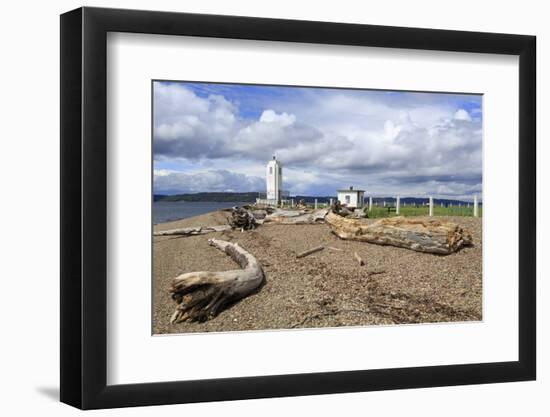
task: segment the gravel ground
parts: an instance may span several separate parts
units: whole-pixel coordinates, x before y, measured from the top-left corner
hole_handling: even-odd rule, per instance
[[[168,236],[154,238],[154,259],[153,330],[154,334],[249,330],[378,325],[462,321],[478,321],[482,319],[482,218],[460,217],[437,217],[457,223],[472,233],[474,245],[447,256],[420,253],[401,248],[341,240],[331,233],[327,225],[264,225],[251,232],[229,231],[189,237]],[[267,281],[259,292],[243,299],[206,322],[168,324],[176,304],[169,295],[171,279],[182,273],[203,270],[230,270],[238,267],[227,255],[208,245],[207,240],[214,237],[238,243],[257,258],[263,266]],[[155,230],[159,230],[191,226],[225,224],[227,212],[216,212],[205,215],[155,226]],[[300,259],[295,254],[319,245],[326,245],[324,250]],[[354,258],[355,251],[367,262],[361,267]]]

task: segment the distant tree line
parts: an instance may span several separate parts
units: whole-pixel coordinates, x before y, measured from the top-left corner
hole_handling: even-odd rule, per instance
[[[254,203],[259,194],[256,192],[234,193],[230,192],[204,192],[202,193],[167,195],[154,195],[154,201],[177,202],[177,201],[200,202],[247,202]]]

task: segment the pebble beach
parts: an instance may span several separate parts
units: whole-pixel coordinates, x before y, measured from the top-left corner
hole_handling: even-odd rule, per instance
[[[265,224],[252,231],[231,230],[195,236],[154,236],[153,253],[153,334],[239,331],[306,328],[476,321],[482,320],[482,217],[436,217],[457,223],[472,234],[473,245],[446,256],[417,252],[407,249],[338,239],[326,224],[302,225]],[[257,258],[262,265],[266,278],[265,285],[257,292],[231,305],[216,317],[201,323],[189,322],[170,324],[169,320],[176,306],[169,293],[171,280],[182,273],[197,271],[217,271],[237,269],[237,265],[225,254],[207,244],[210,237],[237,243]],[[155,231],[195,226],[227,225],[228,212],[218,211],[182,220],[155,225]],[[297,254],[320,245],[325,249],[298,259]],[[365,263],[361,266],[355,257],[356,252]],[[367,224],[375,220],[363,219]]]

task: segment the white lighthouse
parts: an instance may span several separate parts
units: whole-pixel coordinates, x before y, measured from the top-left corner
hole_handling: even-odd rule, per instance
[[[282,166],[281,162],[277,160],[274,155],[272,160],[268,162],[266,169],[266,198],[271,204],[276,205],[281,202],[282,192]]]

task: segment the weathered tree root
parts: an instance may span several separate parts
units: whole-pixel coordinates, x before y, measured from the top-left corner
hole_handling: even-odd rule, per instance
[[[472,244],[471,234],[454,223],[445,221],[416,219],[401,217],[385,218],[371,224],[366,224],[358,220],[346,218],[332,212],[325,217],[325,221],[331,228],[332,232],[343,239],[362,241],[384,245],[389,245],[411,249],[416,251],[446,255],[455,252],[464,246]]]
[[[233,207],[231,211],[231,217],[228,223],[234,228],[246,230],[252,230],[256,228],[258,224],[261,224],[261,221],[258,221],[251,210],[243,207]]]
[[[202,271],[182,274],[173,280],[171,289],[172,297],[178,304],[175,311],[170,320],[171,323],[186,321],[204,321],[215,316],[230,303],[246,297],[259,287],[264,281],[264,273],[262,268],[255,257],[236,244],[216,239],[209,239],[208,243],[230,256],[242,269],[229,271],[215,272]]]

